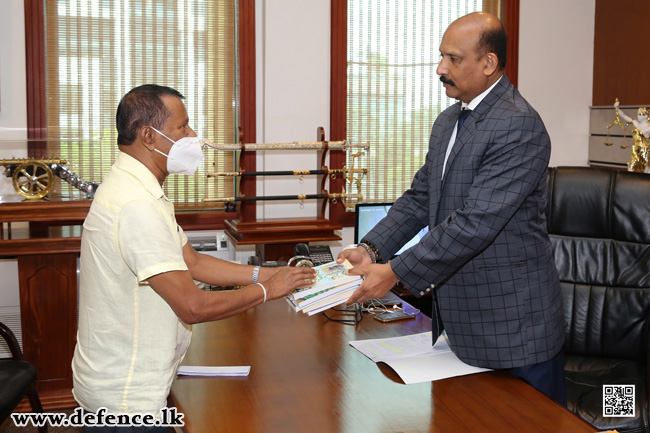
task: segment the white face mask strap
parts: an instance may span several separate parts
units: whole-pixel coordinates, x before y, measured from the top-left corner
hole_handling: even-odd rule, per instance
[[[166,157],[170,157],[166,154],[165,154],[159,150],[155,148],[153,150],[158,153]]]
[[[170,141],[170,142],[175,143],[175,141],[171,139],[161,132],[152,126],[149,127],[151,128],[159,134],[161,135]]]

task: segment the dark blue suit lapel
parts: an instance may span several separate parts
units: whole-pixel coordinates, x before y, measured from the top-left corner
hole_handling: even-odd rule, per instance
[[[479,124],[502,96],[511,84],[505,75],[504,75],[496,86],[486,96],[476,108],[467,118],[461,130],[457,132],[457,136],[445,168],[445,173],[448,173],[452,163],[457,155],[458,155],[465,145],[471,145],[471,140],[476,130],[477,124]],[[444,152],[443,157],[444,160]]]
[[[433,158],[433,164],[434,170],[433,177],[436,179],[442,179],[442,170],[446,153],[452,133],[460,112],[460,104],[456,104],[450,107],[448,119],[446,124],[442,125],[443,129],[441,136],[437,143],[431,143],[435,146]]]
[[[428,175],[430,176],[429,189],[430,196],[429,209],[430,215],[436,215],[438,206],[440,200],[442,177],[442,170],[447,149],[451,136],[460,112],[460,104],[455,104],[448,109],[448,117],[445,123],[441,125],[442,131],[436,142],[430,144],[430,152],[432,152],[432,172]]]
[[[475,117],[476,113],[470,113],[462,127],[457,133],[456,138],[454,143],[445,168],[445,173],[448,173],[453,162],[455,158],[460,152],[463,147],[470,141],[476,129],[476,122]]]

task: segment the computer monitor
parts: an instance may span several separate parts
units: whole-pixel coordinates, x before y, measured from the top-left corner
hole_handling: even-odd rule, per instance
[[[393,203],[391,202],[384,202],[380,203],[357,203],[355,207],[355,230],[354,237],[355,243],[358,243],[377,223],[387,215],[389,210]],[[423,229],[398,251],[396,255],[400,254],[405,250],[417,244],[420,240],[428,231],[428,226]]]

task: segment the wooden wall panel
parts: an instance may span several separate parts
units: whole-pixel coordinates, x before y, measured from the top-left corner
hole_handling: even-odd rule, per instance
[[[241,141],[245,143],[256,143],[256,91],[255,82],[256,78],[255,63],[255,0],[240,0],[239,7],[239,57],[240,87],[240,124],[242,136]],[[246,203],[242,201],[239,205],[239,218],[243,221],[254,221],[256,217],[256,202]],[[256,152],[245,151],[240,154],[240,169],[247,171],[255,171],[256,163]],[[256,196],[256,178],[241,177],[240,184],[240,193],[244,196]]]
[[[45,410],[57,408],[74,407],[75,403],[71,393],[72,385],[71,363],[76,341],[77,319],[77,253],[66,254],[37,254],[18,257],[21,319],[24,358],[37,367],[37,380],[36,385]]]
[[[500,18],[506,30],[508,42],[506,71],[506,75],[515,87],[518,87],[519,39],[519,26],[520,4],[519,0],[502,0],[503,10],[503,14]]]
[[[594,50],[593,101],[594,106],[612,105],[617,97],[623,105],[650,105],[650,79],[648,79],[648,24],[650,20],[650,5],[648,0],[596,0]]]
[[[331,80],[330,103],[330,126],[329,137],[330,141],[345,140],[347,136],[346,130],[347,124],[347,0],[332,0],[331,5]],[[354,214],[346,211],[344,206],[340,201],[335,204],[330,201],[329,210],[329,217],[332,221],[345,226],[354,226]],[[330,169],[341,169],[346,162],[346,153],[342,151],[330,151]],[[330,192],[341,192],[345,183],[340,175],[335,179],[330,179]]]
[[[26,76],[27,86],[26,90],[27,98],[27,130],[29,142],[28,147],[28,156],[38,158],[46,156],[47,147],[45,139],[47,138],[46,99],[45,83],[46,79],[45,70],[45,45],[44,2],[40,0],[24,0],[25,20]]]

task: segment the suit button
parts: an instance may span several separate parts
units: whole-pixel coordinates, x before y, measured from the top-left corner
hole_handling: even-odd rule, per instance
[[[426,293],[423,291],[421,291],[420,294],[422,296]]]
[[[435,288],[435,284],[431,284],[430,287],[430,289],[434,289]]]
[[[426,292],[430,292],[431,290],[432,289],[428,288],[427,287]]]

